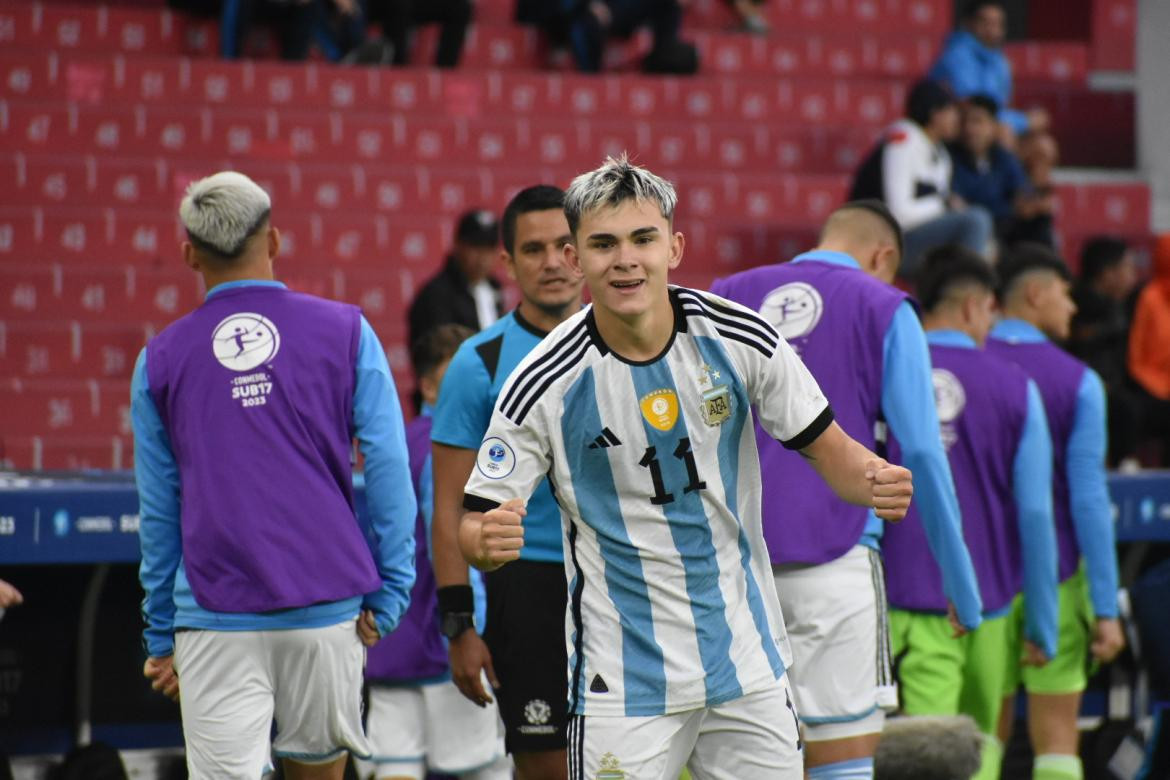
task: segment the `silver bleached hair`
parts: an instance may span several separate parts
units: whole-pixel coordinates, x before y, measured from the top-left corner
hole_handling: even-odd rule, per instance
[[[677,193],[670,182],[630,162],[627,155],[623,153],[618,158],[610,157],[597,169],[577,176],[565,192],[564,209],[571,233],[576,234],[582,214],[599,208],[616,206],[627,200],[654,202],[665,219],[671,222],[677,203]]]
[[[263,189],[246,175],[232,171],[224,171],[190,183],[180,204],[179,215],[191,241],[197,248],[230,259],[235,259],[243,252],[246,242],[268,219],[271,209],[271,199]]]

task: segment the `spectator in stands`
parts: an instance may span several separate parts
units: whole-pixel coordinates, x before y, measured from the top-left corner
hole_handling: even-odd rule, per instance
[[[1053,198],[1050,192],[1039,193],[1035,192],[1018,158],[997,141],[997,103],[986,95],[974,95],[964,102],[962,113],[962,129],[959,142],[948,146],[954,165],[952,190],[970,204],[984,206],[994,218],[997,236],[1002,246],[1024,240],[1053,246],[1052,227]]]
[[[598,72],[602,69],[605,44],[609,38],[627,38],[642,26],[650,27],[653,34],[653,49],[643,62],[643,70],[654,73],[694,73],[698,66],[697,52],[693,45],[680,41],[679,34],[685,0],[591,0],[587,2],[576,0],[518,0],[516,20],[538,26],[553,40],[568,45],[581,72]]]
[[[420,25],[434,23],[440,25],[440,35],[434,64],[441,68],[452,68],[458,65],[462,52],[467,30],[472,18],[473,8],[471,0],[367,0],[367,12],[370,20],[380,24],[385,38],[392,47],[392,63],[400,66],[409,64],[412,32]]]
[[[226,59],[237,59],[243,55],[249,32],[257,16],[273,22],[277,31],[281,58],[290,61],[300,61],[307,57],[311,41],[323,25],[323,8],[319,3],[333,6],[341,16],[354,17],[361,13],[356,0],[224,0],[221,11],[220,40],[221,56]]]
[[[999,107],[999,118],[1011,134],[1018,135],[1027,131],[1042,132],[1048,130],[1049,118],[1044,109],[1034,109],[1024,112],[1010,108],[1013,88],[1011,66],[1002,49],[1006,34],[1006,14],[1002,0],[971,0],[967,5],[961,17],[961,27],[950,35],[938,60],[929,73],[929,77],[947,85],[960,97],[964,98],[979,94],[992,97]]]
[[[915,84],[907,99],[906,117],[889,128],[883,139],[860,166],[849,199],[879,198],[885,202],[904,230],[904,251],[900,274],[912,278],[926,252],[938,246],[953,243],[983,255],[988,252],[992,231],[992,218],[982,206],[970,206],[960,197],[951,192],[952,162],[944,143],[956,139],[959,128],[959,115],[955,97],[939,83],[927,79]]]
[[[1100,375],[1106,389],[1109,432],[1109,463],[1114,466],[1135,453],[1138,434],[1140,403],[1130,387],[1126,363],[1130,326],[1130,299],[1137,282],[1136,264],[1125,242],[1115,237],[1099,236],[1088,241],[1082,250],[1080,276],[1073,295],[1077,310],[1072,321],[1069,350]]]
[[[761,8],[766,0],[725,0],[732,7],[740,21],[739,28],[746,32],[758,34],[767,34],[772,30]]]
[[[499,226],[496,217],[488,210],[474,210],[463,214],[458,223],[453,248],[440,272],[430,279],[418,294],[409,310],[409,338],[412,345],[433,327],[447,323],[461,324],[478,331],[494,323],[503,313],[503,300],[500,282],[490,274],[498,258]]]
[[[1132,325],[1128,353],[1128,367],[1143,400],[1143,422],[1149,432],[1159,437],[1162,442],[1162,465],[1170,465],[1170,241],[1170,234],[1163,234],[1157,241],[1153,256],[1152,277],[1139,295]]]

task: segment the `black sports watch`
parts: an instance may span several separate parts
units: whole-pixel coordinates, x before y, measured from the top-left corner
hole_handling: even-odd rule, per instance
[[[440,615],[440,633],[450,641],[455,639],[466,631],[475,627],[473,614],[464,612],[446,612]]]

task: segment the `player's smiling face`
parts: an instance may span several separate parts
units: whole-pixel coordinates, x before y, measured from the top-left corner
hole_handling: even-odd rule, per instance
[[[684,242],[682,233],[672,232],[670,223],[662,214],[656,202],[629,199],[617,205],[583,213],[575,235],[576,243],[566,246],[566,256],[571,264],[581,269],[595,306],[625,320],[639,317],[657,306],[669,305],[667,293],[667,272],[677,267],[682,257]]]

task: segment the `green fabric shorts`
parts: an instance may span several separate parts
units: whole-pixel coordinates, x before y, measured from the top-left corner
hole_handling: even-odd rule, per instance
[[[890,613],[891,647],[895,659],[902,712],[909,715],[970,715],[984,734],[995,734],[1009,667],[1018,666],[1010,639],[1010,614],[985,620],[976,630],[956,640],[947,617],[943,616],[892,609]]]
[[[1021,683],[1029,693],[1048,694],[1063,694],[1081,692],[1086,688],[1091,662],[1089,650],[1095,617],[1091,605],[1087,578],[1083,567],[1059,585],[1058,643],[1056,657],[1043,667],[1023,667],[1017,662],[1006,679],[1005,694],[1014,693]],[[1011,641],[1017,652],[1017,657],[1023,657],[1024,630],[1025,622],[1022,596],[1017,596],[1013,604],[1011,615]]]

